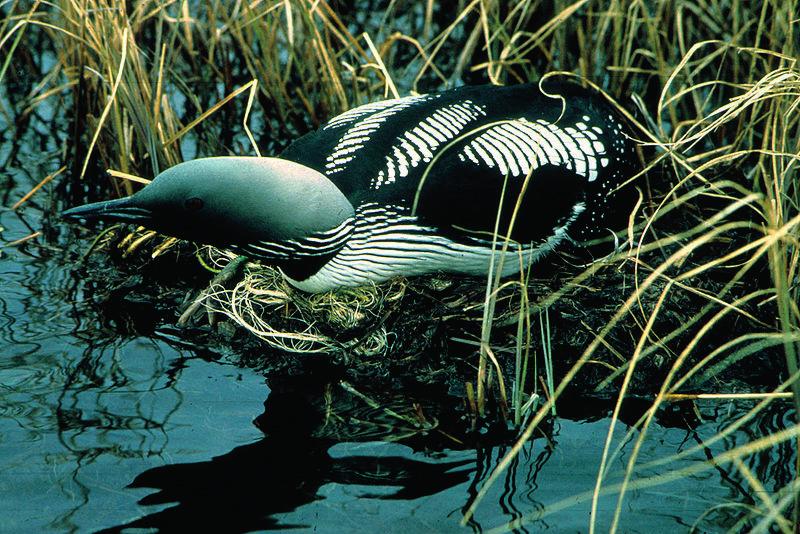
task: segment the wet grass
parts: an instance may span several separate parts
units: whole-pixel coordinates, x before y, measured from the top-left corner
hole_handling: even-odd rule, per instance
[[[518,83],[562,70],[602,89],[630,121],[639,140],[644,171],[630,180],[640,193],[637,207],[616,237],[623,247],[599,260],[610,248],[566,248],[517,279],[397,281],[382,287],[317,296],[299,295],[266,266],[247,265],[244,279],[230,288],[210,288],[207,303],[277,348],[303,352],[332,351],[355,358],[398,357],[439,351],[441,345],[396,341],[404,336],[430,340],[444,328],[449,346],[459,346],[470,371],[463,393],[477,416],[505,417],[520,427],[520,440],[481,490],[465,517],[467,521],[488,489],[544,420],[557,414],[558,398],[573,389],[613,392],[617,397],[594,488],[580,497],[596,504],[600,495],[619,495],[613,532],[624,509],[625,493],[713,467],[713,463],[678,468],[679,458],[664,458],[658,476],[642,475],[654,466],[637,465],[637,456],[657,412],[688,395],[762,395],[750,413],[714,438],[722,440],[757,412],[787,397],[800,407],[798,277],[800,118],[799,22],[797,1],[521,2],[461,1],[457,10],[432,2],[361,2],[356,9],[325,2],[141,1],[124,6],[99,0],[4,3],[0,31],[0,82],[25,89],[8,95],[19,117],[36,112],[41,101],[59,101],[71,116],[72,134],[64,146],[66,169],[31,188],[33,197],[56,182],[72,196],[126,195],[137,189],[137,177],[148,178],[186,158],[227,154],[271,154],[335,114],[367,101],[467,83]],[[793,426],[731,450],[714,462],[733,464],[759,497],[741,516],[742,529],[791,531],[797,524],[797,481],[770,494],[747,466],[747,456],[799,437],[800,427]],[[625,398],[643,393],[653,398],[651,407],[626,433],[635,442],[624,481],[606,484],[607,469],[621,445],[612,438]],[[129,260],[175,252],[171,241],[140,231],[118,241],[98,240],[98,251],[120,246]],[[24,79],[24,68],[37,49],[48,50],[49,74],[38,80]],[[225,263],[220,252],[198,252],[209,267]],[[424,325],[413,314],[427,309]]]

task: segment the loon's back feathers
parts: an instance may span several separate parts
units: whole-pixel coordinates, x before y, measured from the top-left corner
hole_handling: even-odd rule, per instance
[[[542,243],[569,223],[572,237],[581,238],[605,230],[609,191],[633,173],[634,144],[622,133],[627,129],[612,108],[595,93],[572,82],[545,82],[545,96],[537,84],[506,86],[469,86],[433,94],[406,97],[363,105],[333,118],[321,128],[295,141],[281,156],[325,173],[355,206],[374,203],[416,216],[419,224],[436,228],[439,234],[463,242],[472,242],[476,236],[492,234],[500,207],[500,230],[504,235],[529,171],[531,176],[510,237],[521,244]]]

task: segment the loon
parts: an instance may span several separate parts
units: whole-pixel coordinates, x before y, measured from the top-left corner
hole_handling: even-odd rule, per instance
[[[605,233],[617,218],[624,195],[617,188],[637,171],[635,148],[624,121],[600,95],[570,82],[549,82],[506,86],[473,86],[370,103],[338,115],[318,129],[294,141],[279,157],[218,157],[195,159],[169,168],[131,197],[83,205],[63,212],[68,219],[99,219],[136,223],[179,238],[218,246],[280,268],[293,286],[310,293],[377,283],[399,276],[413,276],[439,271],[472,275],[487,274],[493,255],[505,254],[501,275],[507,276],[526,268],[565,240],[585,240]]]

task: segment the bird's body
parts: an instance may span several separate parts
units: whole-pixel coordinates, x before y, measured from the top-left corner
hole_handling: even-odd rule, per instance
[[[253,258],[279,265],[293,285],[311,293],[378,282],[397,276],[412,276],[437,271],[485,275],[494,254],[496,262],[504,240],[513,221],[503,266],[504,274],[517,272],[567,238],[582,239],[607,231],[616,187],[636,173],[635,147],[617,116],[598,95],[571,84],[545,84],[546,96],[535,83],[505,87],[477,86],[368,104],[333,118],[321,128],[295,141],[278,158],[212,158],[184,163],[165,172],[141,193],[161,182],[162,196],[171,197],[185,209],[185,199],[200,199],[200,205],[216,206],[214,197],[229,196],[226,206],[211,214],[215,233],[206,238],[172,220],[151,226],[169,233],[230,248]],[[244,202],[239,211],[264,210],[257,223],[241,219],[236,212],[225,217],[238,201]],[[224,187],[233,174],[242,186]],[[84,218],[89,211],[76,208],[70,215]],[[105,218],[115,218],[108,209]],[[148,207],[156,201],[144,199]]]

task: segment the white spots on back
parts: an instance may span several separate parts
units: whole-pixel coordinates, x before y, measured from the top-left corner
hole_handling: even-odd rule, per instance
[[[498,138],[505,141],[514,158],[509,158],[509,164],[510,172],[514,175],[526,174],[533,165],[531,164],[526,151],[526,145],[515,133],[513,128],[509,128],[505,123],[494,131]]]
[[[475,163],[481,162],[491,168],[497,167],[500,172],[512,176],[525,176],[532,170],[547,164],[565,167],[586,178],[591,182],[598,178],[599,169],[607,167],[610,163],[610,153],[601,138],[604,132],[603,127],[592,125],[589,115],[584,115],[574,125],[562,127],[541,119],[533,121],[522,118],[508,121],[491,127],[478,135],[465,145],[458,156],[463,161],[469,160]]]
[[[330,129],[343,126],[352,123],[339,140],[331,153],[326,159],[326,173],[332,173],[341,172],[354,157],[354,153],[363,148],[370,140],[372,136],[381,126],[388,119],[399,112],[410,107],[415,104],[439,97],[439,95],[422,95],[390,100],[364,105],[344,113],[331,120],[323,129]]]
[[[391,107],[401,103],[412,103],[424,99],[428,95],[412,96],[401,98],[385,100],[366,104],[347,111],[331,119],[323,128],[325,130],[336,128],[352,122],[362,117]]]
[[[376,177],[371,180],[370,186],[376,190],[406,176],[421,163],[428,163],[432,161],[437,150],[453,139],[465,132],[467,125],[486,115],[485,106],[480,106],[469,100],[446,105],[435,110],[426,117],[420,119],[415,126],[399,134],[386,159],[387,167],[379,171]],[[478,160],[474,152],[462,154],[465,162],[467,157],[476,164]]]
[[[400,132],[385,157],[386,166],[371,180],[370,186],[375,189],[409,175],[410,171],[421,163],[431,162],[436,150],[462,133],[468,124],[485,115],[485,106],[480,106],[468,99],[438,108],[407,131]],[[373,103],[353,109],[331,120],[323,129],[349,126],[326,159],[325,173],[332,174],[344,171],[356,158],[357,152],[362,149],[373,139],[375,134],[388,120],[399,112],[419,103],[438,98],[442,95],[422,95]],[[471,157],[477,159],[473,152]]]
[[[434,126],[429,117],[427,120],[420,123],[419,128],[426,133],[429,137],[433,137],[440,143],[444,142],[449,138],[444,134],[443,134],[439,126]]]
[[[569,160],[567,152],[557,135],[549,128],[551,125],[542,119],[534,123],[531,123],[531,126],[539,136],[543,143],[549,162],[558,165],[567,164]]]
[[[423,157],[424,161],[430,161],[433,155],[429,147],[436,145],[427,142],[416,134],[420,127],[415,127],[413,130],[404,132],[404,137],[411,142]]]
[[[433,161],[437,152],[453,140],[467,132],[487,116],[487,105],[479,105],[470,100],[440,104],[426,104],[415,117],[411,110],[400,117],[395,115],[416,104],[435,99],[442,95],[423,95],[368,104],[345,113],[331,120],[323,129],[341,127],[344,131],[326,162],[326,173],[331,174],[346,170],[348,166],[357,164],[360,150],[375,140],[376,132],[381,129],[381,143],[387,144],[377,153],[370,149],[369,156],[375,158],[369,167],[377,166],[368,186],[375,191],[412,174],[416,168]],[[572,170],[592,182],[599,179],[601,171],[619,160],[631,149],[623,133],[624,127],[611,115],[582,114],[554,123],[541,119],[520,118],[502,122],[481,130],[454,149],[460,161],[496,169],[500,174],[515,177],[523,176],[544,165],[553,165]],[[395,140],[386,142],[388,131]]]
[[[410,159],[410,163],[412,167],[416,166],[422,158],[416,151],[412,145],[405,139],[400,139],[400,149],[406,153]]]
[[[408,175],[409,169],[409,163],[404,152],[397,147],[393,147],[393,152],[395,160],[398,164],[401,176],[405,176]]]
[[[488,167],[495,167],[495,159],[492,157],[483,149],[482,141],[477,140],[470,144],[480,156]]]
[[[391,158],[387,156],[386,161],[387,159],[387,178],[389,181],[393,181],[396,179],[396,175],[394,163]]]
[[[483,149],[483,154],[486,159],[490,160],[489,166],[492,167],[491,162],[496,163],[501,174],[504,175],[508,174],[509,170],[504,156],[503,155],[504,148],[502,143],[497,143],[487,132],[478,137],[473,143],[476,149]]]
[[[472,151],[471,147],[467,146],[464,151],[464,152],[469,159],[474,163],[479,163],[479,161],[476,156],[474,152]]]
[[[574,169],[576,173],[582,176],[586,176],[587,170],[586,161],[584,160],[580,160],[576,159],[575,162],[575,169]]]

